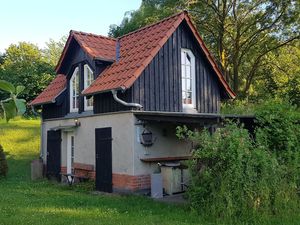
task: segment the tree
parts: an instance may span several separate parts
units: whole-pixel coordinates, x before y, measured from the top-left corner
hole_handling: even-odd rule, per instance
[[[5,58],[5,54],[0,53],[0,65],[3,64]]]
[[[22,42],[18,43],[20,44],[13,44],[9,46],[5,53],[5,57],[3,63],[0,67],[0,79],[10,82],[16,86],[23,85],[27,88],[22,92],[22,97],[28,102],[34,99],[49,83],[53,79],[55,72],[53,66],[47,62],[43,56],[42,51],[35,45],[30,43]]]
[[[46,47],[43,51],[46,62],[48,62],[54,68],[57,64],[62,52],[66,42],[67,38],[68,37],[64,36],[58,41],[54,41],[56,40],[51,39],[47,42],[46,43]]]
[[[109,36],[114,37],[119,37],[130,32],[155,22],[175,13],[179,11],[176,7],[182,5],[184,1],[182,0],[143,0],[141,5],[139,9],[135,11],[130,11],[125,13],[124,17],[120,25],[110,25]]]
[[[291,0],[284,1],[272,0],[233,0],[211,1],[201,0],[192,5],[191,9],[198,28],[211,47],[218,59],[224,72],[227,72],[227,77],[233,85],[234,91],[245,96],[249,94],[249,90],[257,74],[257,70],[262,66],[265,58],[269,53],[290,43],[295,40],[299,39],[299,2]]]
[[[293,104],[300,106],[300,68],[299,64],[300,60],[300,44],[292,46],[288,46],[280,49],[267,55],[264,64],[267,65],[259,70],[257,75],[258,79],[255,80],[254,85],[257,87],[255,95],[266,98],[279,98],[286,99]]]
[[[15,117],[17,115],[22,115],[26,111],[25,100],[23,99],[19,99],[18,97],[23,90],[24,92],[25,87],[23,86],[19,86],[15,87],[10,83],[6,81],[2,80],[0,80],[0,90],[1,90],[9,94],[9,97],[0,100],[0,105],[3,116],[6,120],[7,122],[11,119]]]

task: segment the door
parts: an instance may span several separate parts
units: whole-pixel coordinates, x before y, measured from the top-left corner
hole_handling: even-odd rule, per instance
[[[111,127],[107,127],[109,128],[99,128],[95,129],[95,138],[96,144],[95,142],[96,150],[96,190],[111,193],[112,191],[112,131]]]
[[[60,180],[61,160],[61,132],[60,130],[54,131],[48,131],[47,134],[47,157],[46,174],[48,178],[55,177],[58,181]]]
[[[73,132],[67,132],[67,172],[68,174],[72,174],[73,172],[74,154],[75,142],[75,137]]]

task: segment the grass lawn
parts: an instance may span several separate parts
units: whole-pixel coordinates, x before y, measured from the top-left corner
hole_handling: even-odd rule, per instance
[[[30,160],[38,158],[40,141],[39,136],[39,120],[14,120],[7,124],[3,121],[0,121],[0,141],[8,155],[9,173],[8,178],[0,181],[0,224],[6,225],[25,224],[106,224],[170,224],[174,225],[179,224],[201,224],[205,225],[212,224],[233,224],[225,220],[211,218],[205,219],[199,216],[186,206],[180,205],[170,205],[163,203],[156,202],[149,198],[140,196],[98,195],[92,193],[93,187],[93,183],[70,187],[45,180],[36,181],[34,182],[30,181]],[[254,224],[300,224],[300,214],[296,212],[291,215],[285,215],[270,217]],[[253,224],[253,222],[241,221],[236,224]]]

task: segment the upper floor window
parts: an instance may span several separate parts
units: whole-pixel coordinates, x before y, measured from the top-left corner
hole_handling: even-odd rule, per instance
[[[182,49],[181,52],[181,62],[182,92],[182,99],[183,109],[192,109],[196,108],[195,99],[196,101],[195,86],[195,58],[191,50],[187,49]]]
[[[78,111],[79,103],[79,96],[80,92],[79,85],[79,69],[77,66],[74,71],[70,80],[70,112],[76,112]]]
[[[90,86],[94,79],[94,76],[92,71],[88,65],[86,63],[84,66],[84,89],[85,89]],[[87,110],[92,110],[93,108],[93,97],[90,97],[88,100],[85,96],[84,99],[84,109]]]

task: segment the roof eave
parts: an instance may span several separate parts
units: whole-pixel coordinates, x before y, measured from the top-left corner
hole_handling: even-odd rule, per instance
[[[107,59],[100,57],[94,57],[94,60],[107,62],[109,63],[113,63],[116,61],[113,59]]]
[[[48,104],[52,104],[56,102],[56,98],[60,96],[66,89],[66,87],[56,95],[52,100],[53,101],[39,102],[41,103],[32,104],[30,103],[27,105],[31,106],[35,106]]]
[[[122,86],[122,87],[108,89],[94,92],[86,93],[84,93],[85,89],[81,94],[81,95],[86,96],[91,96],[103,93],[109,92],[113,90],[119,91],[123,91],[124,92],[127,88]]]

